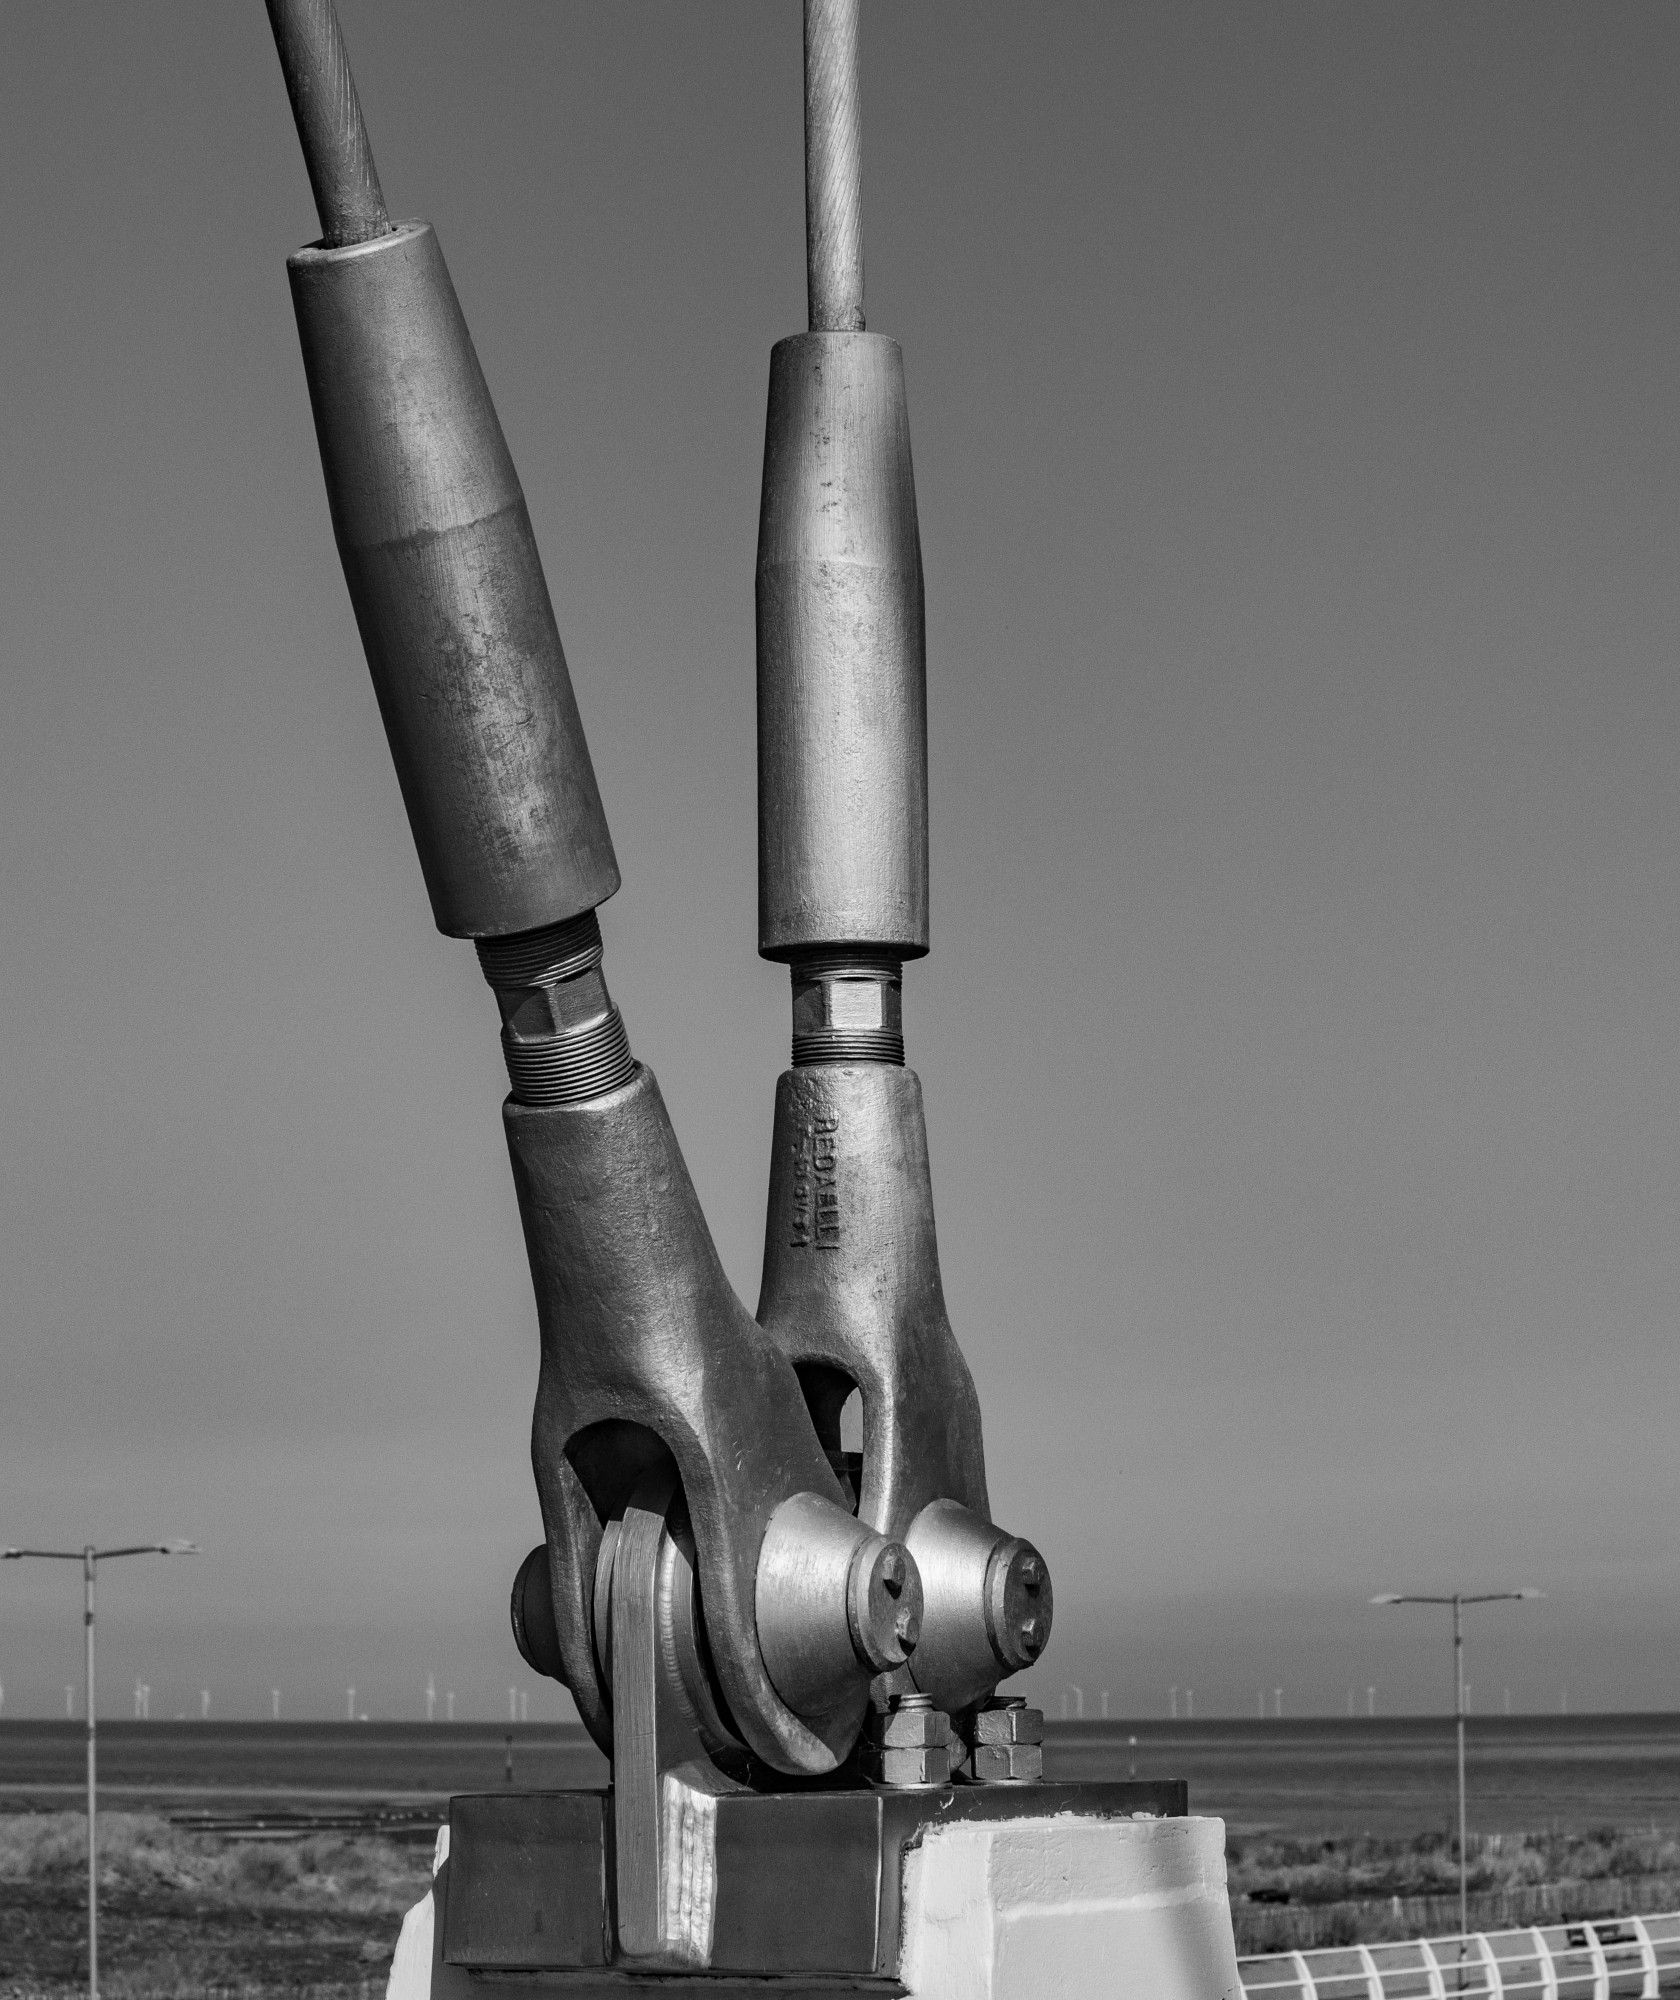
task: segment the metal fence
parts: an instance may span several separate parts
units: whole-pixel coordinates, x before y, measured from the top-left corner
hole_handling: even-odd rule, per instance
[[[1489,2000],[1633,2000],[1680,1992],[1680,1911],[1589,1922],[1564,1923],[1456,1937],[1395,1941],[1246,1957],[1239,1961],[1244,1994],[1280,2000],[1455,2000],[1455,1996],[1489,1996]]]

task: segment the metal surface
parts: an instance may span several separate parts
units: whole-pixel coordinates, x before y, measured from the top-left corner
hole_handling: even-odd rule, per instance
[[[790,959],[814,947],[860,943],[904,960],[928,949],[926,738],[923,583],[901,358],[896,342],[870,333],[818,332],[785,339],[772,352],[757,566],[760,952],[771,959]]]
[[[287,262],[335,535],[437,923],[446,934],[477,937],[527,931],[584,913],[612,895],[620,879],[522,492],[435,235],[420,221],[351,247],[303,249]]]
[[[87,1894],[88,1930],[88,1987],[90,2000],[98,2000],[98,1874],[97,1851],[97,1716],[95,1648],[95,1597],[96,1551],[91,1545],[83,1550],[85,1659],[86,1738]]]
[[[777,1089],[759,1320],[799,1371],[823,1445],[839,1451],[841,1409],[855,1386],[863,1404],[863,1462],[859,1517],[880,1533],[902,1538],[915,1516],[932,1498],[951,1497],[983,1517],[988,1514],[980,1409],[972,1379],[949,1322],[940,1274],[921,1088],[914,1071],[880,1064],[802,1068],[782,1074]]]
[[[836,1744],[849,1749],[863,1720],[872,1678],[902,1668],[918,1640],[921,1614],[921,1580],[902,1544],[870,1531],[842,1506],[814,1494],[800,1493],[783,1502],[771,1519],[758,1560],[755,1609],[759,1645],[770,1678],[788,1705]]]
[[[385,234],[391,225],[363,121],[360,105],[332,0],[267,0],[268,13],[321,225],[323,242],[331,248]]]
[[[516,1573],[510,1596],[510,1620],[517,1650],[531,1670],[551,1679],[565,1680],[565,1666],[559,1647],[546,1543],[531,1550]]]
[[[815,330],[861,330],[865,324],[861,205],[861,111],[858,74],[858,0],[804,0],[804,36],[807,252],[810,329]]]
[[[638,1065],[604,980],[597,908],[620,881],[523,498],[435,237],[423,222],[389,228],[328,0],[270,0],[327,240],[288,262],[335,534],[439,928],[474,940],[498,1005],[512,1094],[503,1111],[542,1335],[531,1449],[546,1537],[515,1578],[510,1610],[521,1656],[563,1681],[615,1767],[612,1819],[568,1806],[529,1834],[578,1877],[572,1923],[538,1946],[546,1881],[530,1856],[507,1870],[538,1922],[518,1945],[497,1929],[483,1855],[458,1855],[490,1966],[636,1967],[883,1974],[891,1970],[900,1851],[931,1816],[970,1817],[1011,1786],[947,1787],[952,1762],[1018,1782],[1036,1750],[1017,1721],[959,1740],[950,1723],[1041,1650],[1050,1625],[1050,1580],[1035,1549],[989,1524],[978,1402],[942,1300],[919,1082],[903,1065],[901,965],[928,949],[926,727],[922,574],[901,359],[895,343],[863,332],[856,0],[807,0],[807,240],[813,330],[772,353],[757,575],[761,953],[792,965],[795,1068],[779,1082],[759,1323],[729,1289],[652,1073]],[[770,1773],[825,1779],[853,1752],[872,1696],[888,1713],[865,1747],[885,1791],[769,1793]],[[1044,1787],[1032,1809],[1109,1811],[1162,1790]],[[838,1479],[840,1407],[861,1390],[865,1437],[853,1495]]]
[[[792,1058],[795,1068],[834,1063],[881,1062],[902,1065],[904,1059],[901,964],[897,959],[850,950],[803,954],[792,964]]]
[[[754,1752],[775,1770],[816,1774],[831,1770],[851,1745],[797,1717],[777,1694],[760,1657],[754,1618],[757,1559],[772,1514],[793,1493],[810,1492],[838,1506],[843,1496],[814,1432],[794,1372],[740,1304],[725,1278],[653,1075],[639,1066],[628,1085],[585,1103],[538,1108],[508,1102],[504,1115],[538,1304],[542,1357],[533,1427],[533,1459],[549,1542],[557,1638],[573,1692],[598,1686],[591,1623],[599,1523],[622,1512],[638,1478],[667,1455],[675,1462],[693,1526],[707,1630],[720,1685],[733,1723]],[[599,1740],[606,1704],[597,1693],[592,1707]]]
[[[964,1710],[990,1694],[1000,1680],[1033,1664],[1048,1641],[1053,1612],[1052,1590],[1046,1565],[1037,1550],[1020,1538],[1011,1537],[951,1499],[936,1499],[920,1510],[904,1536],[923,1576],[924,1605],[921,1637],[909,1670],[915,1684],[950,1712]]]
[[[595,1790],[457,1797],[449,1802],[450,1855],[444,1927],[446,1962],[490,1971],[549,1963],[569,1967],[603,1966],[608,1962],[612,1936],[607,1876],[609,1795]]]
[[[944,1786],[921,1791],[822,1790],[724,1793],[690,1821],[681,1883],[689,1899],[690,1937],[707,1937],[706,1968],[712,1976],[772,1974],[890,1979],[898,1968],[903,1855],[931,1825],[1076,1813],[1093,1817],[1182,1816],[1188,1808],[1182,1781],[1086,1784]],[[488,1971],[560,1971],[594,1964],[609,1868],[607,1794],[502,1793],[452,1799],[449,1878],[443,1916],[442,1957],[448,1965]]]
[[[614,1722],[613,1807],[616,1955],[667,1965],[702,1963],[680,1896],[669,1894],[673,1872],[681,1867],[680,1827],[673,1827],[667,1801],[668,1782],[674,1774],[690,1775],[708,1795],[729,1785],[708,1764],[723,1743],[705,1738],[694,1697],[707,1698],[697,1686],[684,1687],[685,1669],[696,1672],[692,1543],[685,1546],[671,1531],[676,1485],[673,1471],[664,1467],[644,1477],[624,1511],[610,1556],[610,1648]],[[674,1639],[680,1621],[690,1642],[680,1663]]]
[[[541,1105],[579,1101],[614,1090],[630,1080],[635,1067],[622,1017],[607,991],[601,967],[603,947],[597,918],[592,910],[566,922],[506,938],[479,940],[477,948],[482,969],[496,994],[503,1021],[502,1042],[513,1095],[520,1103]]]
[[[945,1787],[965,1748],[954,1736],[950,1716],[923,1693],[913,1692],[892,1697],[889,1710],[870,1714],[858,1752],[859,1767],[870,1780],[893,1789]]]

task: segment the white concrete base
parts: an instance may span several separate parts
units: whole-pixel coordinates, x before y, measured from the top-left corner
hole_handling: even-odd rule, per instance
[[[930,1829],[904,1860],[900,1978],[913,2000],[1242,2000],[1226,1886],[1223,1821],[1212,1818],[1103,1820],[1060,1815],[993,1822],[966,1821]],[[440,1831],[434,1863],[435,1889],[404,1918],[387,1986],[387,2000],[482,2000],[467,1972],[442,1964],[434,1900],[447,1893],[448,1828]],[[623,1975],[606,1974],[592,1991],[622,1991]],[[496,1983],[505,2000],[524,1989],[504,1978]],[[732,1982],[705,1982],[712,1993],[734,1990]]]
[[[916,2000],[1213,2000],[1241,2000],[1227,1890],[1223,1821],[1209,1818],[1099,1820],[1063,1815],[1038,1819],[958,1822],[930,1830],[905,1859],[900,1977]]]
[[[444,1965],[441,1956],[441,1924],[437,1921],[439,1898],[446,1889],[450,1830],[447,1824],[439,1829],[433,1856],[434,1888],[404,1916],[387,1983],[387,2000],[474,2000],[473,1981],[465,1970]]]

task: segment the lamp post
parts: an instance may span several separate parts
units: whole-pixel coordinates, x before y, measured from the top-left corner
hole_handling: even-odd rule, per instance
[[[95,1588],[97,1565],[101,1560],[151,1553],[166,1555],[199,1553],[195,1543],[177,1540],[164,1544],[129,1545],[101,1550],[90,1544],[79,1550],[48,1550],[10,1547],[0,1550],[0,1560],[37,1559],[81,1562],[84,1586],[88,1891],[88,2000],[98,2000],[95,1649]]]
[[[1446,1604],[1452,1606],[1454,1660],[1457,1772],[1457,1795],[1461,1938],[1468,1934],[1467,1905],[1467,1829],[1465,1761],[1465,1685],[1463,1669],[1462,1609],[1464,1605],[1504,1601],[1526,1601],[1540,1598],[1544,1593],[1531,1587],[1512,1591],[1442,1595],[1382,1593],[1369,1600],[1372,1605],[1385,1606],[1409,1603]]]

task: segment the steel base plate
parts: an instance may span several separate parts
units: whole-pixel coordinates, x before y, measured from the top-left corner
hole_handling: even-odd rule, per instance
[[[919,1790],[818,1790],[730,1794],[717,1798],[707,1876],[713,1891],[710,1961],[696,1983],[722,1999],[718,1975],[784,1976],[802,1991],[896,1991],[903,1853],[931,1826],[955,1821],[1073,1814],[1095,1818],[1184,1816],[1188,1808],[1184,1781],[962,1785]],[[612,1794],[601,1790],[466,1795],[452,1800],[442,1951],[443,1962],[483,1975],[544,1974],[543,1984],[565,1991],[631,1992],[650,1980],[662,1991],[691,1983],[682,1974],[654,1973],[616,1956],[613,1914]]]

